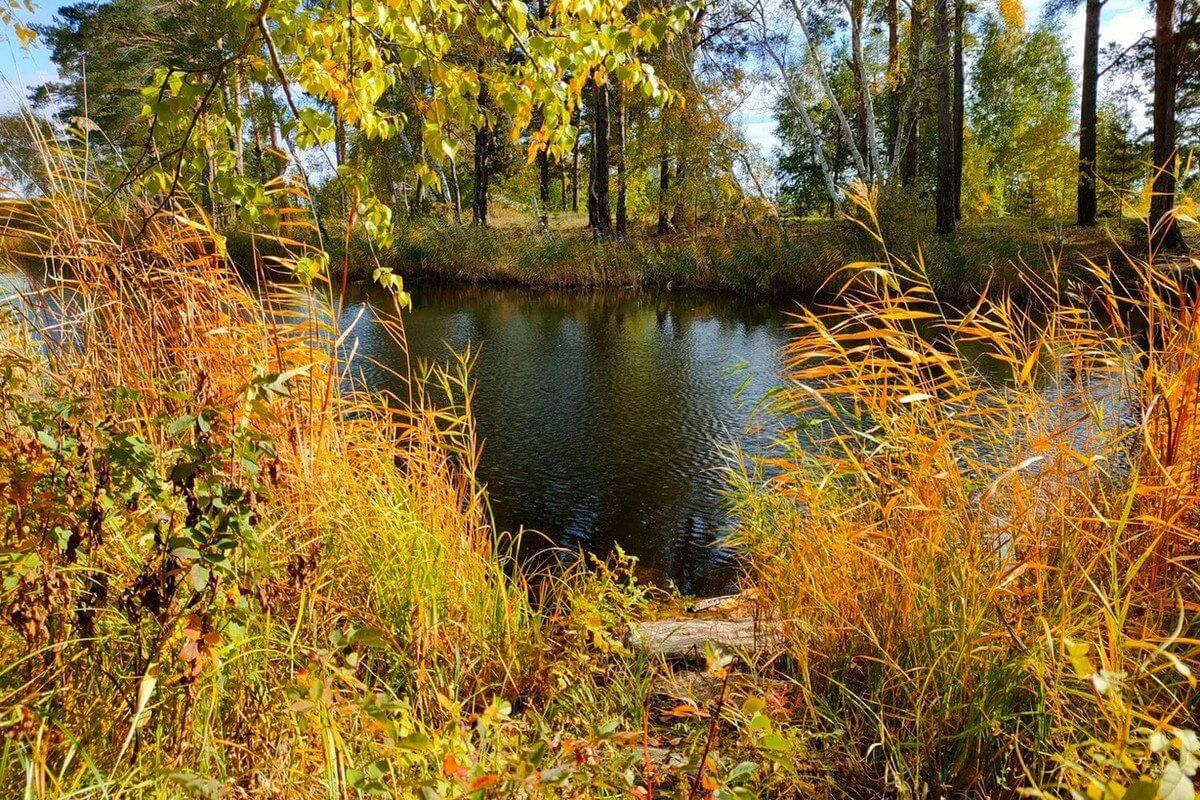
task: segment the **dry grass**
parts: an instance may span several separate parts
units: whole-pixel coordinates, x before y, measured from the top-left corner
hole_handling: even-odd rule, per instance
[[[0,351],[0,570],[4,582],[0,632],[0,786],[8,797],[341,797],[384,786],[398,797],[425,788],[449,794],[478,780],[504,787],[529,762],[529,748],[516,733],[501,746],[485,737],[510,723],[499,697],[546,698],[554,685],[544,664],[571,651],[572,602],[564,581],[542,581],[554,618],[533,613],[528,582],[508,561],[472,475],[476,456],[466,380],[457,372],[434,375],[463,405],[445,408],[427,400],[419,382],[406,398],[344,397],[334,332],[305,291],[257,296],[236,276],[199,211],[183,207],[157,213],[130,194],[111,196],[85,179],[82,161],[48,143],[42,144],[56,193],[43,199],[9,199],[2,208],[5,265],[32,259],[46,267],[45,280],[5,316]],[[287,210],[296,241],[304,239],[300,211]],[[573,593],[597,585],[582,577],[571,583]],[[482,710],[494,728],[467,717]]]
[[[458,405],[432,404],[417,380],[405,398],[348,397],[326,307],[340,302],[337,287],[259,295],[237,277],[200,212],[184,206],[147,218],[151,203],[98,189],[72,154],[42,143],[52,192],[44,199],[7,199],[0,211],[3,262],[32,257],[47,268],[46,282],[3,321],[0,358],[0,786],[7,796],[34,798],[644,797],[696,790],[716,797],[781,796],[997,796],[1029,791],[1129,800],[1126,789],[1168,795],[1194,772],[1198,636],[1195,579],[1200,331],[1195,287],[1157,261],[1133,258],[1122,286],[1098,265],[1085,292],[1031,277],[1022,303],[997,290],[964,315],[939,305],[923,267],[890,257],[848,267],[849,287],[830,311],[798,317],[800,336],[789,355],[788,411],[819,421],[796,435],[763,482],[741,477],[741,542],[759,603],[784,623],[787,646],[770,691],[706,709],[676,700],[650,717],[654,664],[625,651],[620,637],[648,601],[615,570],[528,576],[510,560],[472,476],[476,455],[465,371],[430,376]],[[306,256],[303,216],[287,210],[282,267]],[[683,766],[652,767],[650,742],[684,753]],[[985,380],[979,359],[1004,365],[1007,381]]]
[[[735,536],[749,556],[753,583],[768,610],[784,620],[790,664],[810,724],[833,733],[838,782],[853,795],[890,791],[902,796],[998,795],[1036,786],[1118,798],[1133,777],[1159,778],[1172,755],[1145,747],[1153,734],[1176,740],[1178,728],[1195,728],[1198,629],[1195,559],[1200,538],[1200,418],[1200,315],[1196,286],[1154,260],[1129,260],[1138,280],[1114,286],[1107,265],[1096,264],[1090,281],[1074,288],[1032,278],[1024,303],[996,290],[963,315],[940,305],[921,265],[892,259],[848,266],[847,288],[833,309],[800,313],[790,351],[786,410],[813,421],[767,469],[776,473],[762,488],[743,485],[740,506],[745,521]],[[1003,368],[1004,381],[983,377],[981,358]],[[870,220],[873,199],[861,191],[856,198]]]

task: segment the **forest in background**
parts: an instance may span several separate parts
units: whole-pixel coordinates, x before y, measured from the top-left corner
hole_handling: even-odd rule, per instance
[[[803,246],[730,256],[698,243],[709,234],[780,245],[829,234],[842,255],[856,246],[812,218],[841,219],[850,182],[883,187],[881,214],[908,222],[918,217],[940,235],[953,231],[961,220],[982,220],[983,245],[957,257],[977,261],[991,247],[1002,250],[990,268],[1014,256],[1003,245],[1015,237],[1036,253],[1040,232],[1071,220],[1085,229],[1107,219],[1115,233],[1084,236],[1078,250],[1092,256],[1113,236],[1125,244],[1126,218],[1156,225],[1177,202],[1190,214],[1200,173],[1192,154],[1200,135],[1200,12],[1191,0],[1156,5],[1156,26],[1125,48],[1104,45],[1103,2],[1086,2],[1082,63],[1073,63],[1062,28],[1078,4],[1054,0],[1032,21],[1017,0],[993,6],[960,2],[749,3],[731,0],[675,8],[680,34],[647,51],[641,63],[649,78],[634,88],[565,72],[555,78],[578,83],[583,100],[554,125],[565,137],[560,146],[545,147],[549,117],[537,108],[522,110],[481,83],[458,100],[457,116],[430,130],[431,74],[418,68],[370,89],[374,121],[364,126],[332,85],[284,92],[265,49],[231,60],[237,25],[215,3],[115,0],[63,6],[53,21],[32,31],[50,51],[60,77],[32,90],[30,100],[58,126],[84,125],[96,161],[115,171],[140,159],[152,136],[178,137],[156,126],[146,87],[161,87],[164,77],[206,76],[217,89],[204,100],[205,111],[224,115],[223,132],[208,131],[205,155],[175,165],[196,199],[223,231],[251,231],[262,224],[261,189],[289,163],[311,182],[313,209],[326,228],[342,226],[350,190],[390,209],[390,234],[408,242],[394,261],[397,268],[466,278],[474,269],[535,282],[540,265],[552,284],[563,257],[535,251],[522,269],[494,265],[484,238],[456,235],[448,226],[551,229],[596,240],[689,237],[692,250],[665,270],[678,279],[697,269],[735,274],[739,257],[780,262],[801,275],[831,254]],[[446,42],[440,61],[467,75],[504,67],[525,55],[463,25]],[[749,142],[737,121],[747,105],[772,107],[779,143],[770,153]],[[10,175],[34,176],[17,135],[4,150]],[[545,0],[522,11],[533,24],[549,12]],[[1029,221],[988,235],[987,220]],[[335,83],[344,64],[312,65]],[[1183,244],[1168,223],[1161,239],[1175,249]],[[517,236],[504,249],[537,248]],[[612,250],[590,260],[622,261]],[[340,58],[353,52],[353,31]],[[650,87],[671,86],[669,99]]]

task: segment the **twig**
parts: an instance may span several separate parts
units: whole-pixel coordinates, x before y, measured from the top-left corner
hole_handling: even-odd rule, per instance
[[[1120,65],[1126,55],[1136,47],[1145,42],[1151,41],[1151,38],[1146,32],[1113,58],[1105,68],[1097,73],[1097,78],[1101,77],[1111,70]]]
[[[643,765],[644,781],[646,792],[646,800],[653,800],[654,793],[653,788],[653,777],[649,749],[649,709],[653,680],[652,676],[643,705],[643,717],[642,721],[643,733],[642,741],[643,749]]]
[[[708,756],[714,743],[720,719],[720,715],[725,701],[730,671],[728,665],[725,669],[721,689],[711,721],[708,734],[698,767],[687,800],[697,800]]]

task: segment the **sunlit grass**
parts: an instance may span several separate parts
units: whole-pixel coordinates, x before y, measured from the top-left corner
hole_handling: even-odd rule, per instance
[[[1096,262],[1082,282],[1056,262],[1025,272],[1020,292],[996,286],[966,310],[944,305],[924,263],[881,236],[872,195],[854,193],[874,257],[820,278],[841,293],[826,307],[797,312],[781,410],[811,422],[769,459],[733,473],[748,596],[783,629],[784,647],[763,656],[736,695],[707,706],[652,698],[666,671],[623,641],[631,621],[657,611],[621,565],[534,572],[514,560],[515,543],[492,529],[477,464],[467,364],[411,378],[397,398],[349,394],[332,320],[339,285],[257,291],[236,273],[200,211],[183,203],[158,210],[132,190],[112,193],[88,180],[78,156],[43,142],[48,196],[3,201],[3,264],[34,261],[46,278],[3,318],[0,342],[0,593],[0,787],[12,797],[579,797],[718,796],[1013,796],[1020,792],[1122,798],[1170,794],[1194,773],[1198,632],[1196,598],[1200,352],[1196,286],[1178,264],[1130,256],[1118,269]],[[282,270],[307,255],[306,216],[275,186],[285,231],[270,247]],[[532,272],[575,259],[570,242],[543,242],[508,257]],[[388,324],[402,346],[402,316]],[[766,282],[779,266],[762,256]]]
[[[1092,781],[1119,783],[1104,796],[1120,797],[1133,775],[1156,780],[1169,757],[1133,747],[1156,730],[1174,740],[1176,728],[1195,727],[1197,634],[1195,554],[1200,541],[1197,482],[1200,334],[1196,289],[1171,264],[1130,258],[1123,288],[1100,263],[1084,283],[1031,276],[1023,302],[998,287],[964,313],[939,304],[921,263],[893,258],[846,267],[844,292],[832,308],[798,312],[783,405],[800,417],[821,420],[762,467],[775,477],[741,485],[736,543],[747,553],[754,588],[785,627],[790,674],[797,683],[807,724],[836,733],[836,773],[852,793],[890,788],[903,796],[1010,793],[1029,786],[1089,790]],[[987,378],[973,360],[982,357],[1003,368],[1006,379]],[[855,196],[871,222],[874,200],[862,191]],[[1089,760],[1107,746],[1105,767]]]
[[[409,797],[421,787],[451,795],[474,782],[497,787],[526,780],[537,762],[502,698],[548,701],[559,686],[589,687],[588,646],[572,646],[575,603],[591,591],[623,598],[618,580],[524,575],[490,524],[485,499],[473,477],[476,455],[465,372],[437,372],[401,398],[342,396],[343,368],[319,303],[253,293],[230,266],[198,209],[180,206],[157,210],[127,192],[112,195],[84,178],[81,160],[47,142],[43,150],[57,192],[44,198],[5,200],[5,266],[30,261],[45,268],[44,280],[5,314],[0,349],[0,469],[4,610],[0,630],[1,786],[15,797],[217,796],[340,797],[380,788]],[[611,602],[580,636],[619,622]],[[283,208],[296,233],[285,252],[303,238],[301,210]],[[599,722],[578,712],[571,719],[584,735]],[[438,403],[427,398],[428,380],[442,383]],[[535,576],[543,612],[531,605]]]

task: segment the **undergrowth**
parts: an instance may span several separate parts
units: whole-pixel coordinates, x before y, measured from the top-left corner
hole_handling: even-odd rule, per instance
[[[3,200],[2,258],[42,266],[33,290],[5,307],[0,333],[0,790],[22,798],[510,798],[992,797],[1026,795],[1190,799],[1197,766],[1197,575],[1200,324],[1195,283],[1175,264],[1131,257],[1120,282],[1099,262],[1082,284],[1050,265],[1026,276],[1022,300],[996,289],[962,314],[942,304],[921,259],[892,257],[866,192],[854,193],[875,257],[834,273],[842,292],[828,309],[799,313],[781,403],[799,425],[774,457],[733,473],[748,594],[782,643],[748,664],[708,651],[708,696],[679,687],[669,668],[626,644],[630,624],[659,612],[654,593],[635,583],[626,560],[534,572],[511,558],[516,544],[490,527],[485,494],[473,478],[477,452],[464,369],[413,378],[402,398],[342,394],[341,332],[324,327],[342,292],[314,272],[301,209],[282,209],[289,241],[275,241],[278,265],[312,279],[284,288],[241,278],[200,211],[94,186],[74,154],[45,145],[49,194]]]
[[[437,216],[397,222],[392,246],[376,254],[356,232],[349,239],[349,260],[344,257],[344,233],[335,222],[327,223],[335,280],[346,263],[354,280],[370,280],[377,259],[407,278],[447,282],[568,288],[631,287],[710,290],[755,297],[782,299],[834,297],[839,269],[847,262],[880,260],[886,256],[875,238],[863,232],[858,213],[843,219],[788,222],[786,238],[774,231],[737,228],[656,235],[650,230],[637,230],[629,241],[594,241],[589,231],[558,228],[542,230],[527,226],[487,228],[456,224]],[[1086,271],[1087,260],[1118,254],[1132,246],[1128,230],[1082,230],[1026,220],[970,220],[952,237],[933,237],[931,222],[914,203],[890,198],[878,226],[892,253],[911,259],[920,251],[931,287],[944,299],[973,301],[993,283],[1015,293],[1026,290],[1022,275],[1035,271],[1048,276],[1047,260],[1061,259],[1065,271],[1078,275]],[[280,255],[283,250],[266,237],[239,230],[226,232],[231,259],[243,269]]]
[[[836,295],[838,270],[847,262],[881,260],[885,255],[875,238],[863,232],[859,213],[852,211],[846,219],[788,223],[786,238],[773,230],[730,229],[689,231],[660,236],[639,229],[629,241],[594,241],[589,231],[523,227],[489,228],[457,225],[436,216],[398,224],[395,244],[378,257],[405,277],[441,281],[522,285],[564,288],[616,286],[713,290],[755,297],[796,299]],[[1116,243],[1106,231],[1080,232],[1023,220],[983,220],[967,222],[955,236],[934,238],[930,222],[914,202],[891,198],[885,203],[886,215],[877,222],[891,252],[910,257],[922,252],[931,285],[944,299],[974,299],[993,282],[1016,292],[1025,289],[1021,274],[1044,268],[1048,255],[1059,254],[1073,271],[1084,265],[1086,258],[1119,253],[1118,244],[1128,246],[1125,233],[1116,232]],[[353,278],[369,278],[373,259],[362,242],[352,242],[349,262]],[[250,262],[245,236],[233,236],[240,263]],[[343,262],[335,256],[335,269]]]
[[[804,724],[837,734],[830,756],[836,783],[853,796],[1013,796],[1024,793],[1100,798],[1191,797],[1198,753],[1195,675],[1200,647],[1196,562],[1200,533],[1200,296],[1187,264],[1131,258],[1123,271],[1137,277],[1118,285],[1108,264],[1094,263],[1087,281],[1069,281],[1052,262],[1048,280],[1028,272],[1024,302],[997,288],[963,313],[941,303],[922,262],[891,257],[846,268],[843,293],[832,308],[797,313],[782,409],[804,422],[776,456],[743,472],[736,495],[742,522],[733,538],[747,555],[751,586],[785,633],[788,675],[803,698]],[[873,196],[855,192],[868,231],[875,233]]]
[[[342,293],[320,280],[257,291],[234,270],[200,210],[179,204],[163,209],[129,191],[114,194],[87,180],[86,161],[43,142],[51,194],[3,200],[3,266],[39,264],[33,290],[5,300],[0,335],[0,794],[26,798],[622,797],[696,783],[725,797],[745,796],[756,769],[736,766],[733,753],[708,753],[699,706],[648,721],[656,664],[625,647],[625,632],[650,603],[625,560],[530,573],[510,557],[516,543],[491,528],[484,494],[473,478],[477,455],[466,375],[453,369],[412,381],[406,397],[344,396],[338,332],[324,327]],[[304,215],[279,199],[290,241],[276,241],[278,264],[303,274],[322,259],[304,248]],[[739,719],[751,748],[769,720],[753,703]],[[669,734],[673,760],[650,759]]]

